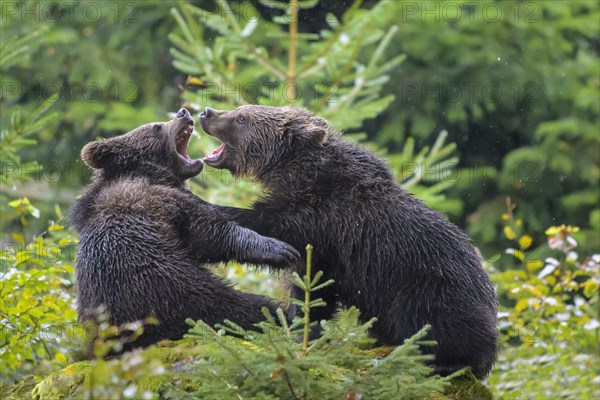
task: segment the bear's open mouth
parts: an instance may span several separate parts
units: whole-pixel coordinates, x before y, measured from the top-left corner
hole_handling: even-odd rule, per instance
[[[222,155],[225,148],[225,144],[221,142],[221,145],[203,158],[203,161],[209,163],[218,161]]]
[[[175,144],[176,151],[178,155],[184,162],[189,163],[193,161],[187,153],[187,147],[193,131],[194,124],[191,120],[189,123],[180,130],[177,134]]]

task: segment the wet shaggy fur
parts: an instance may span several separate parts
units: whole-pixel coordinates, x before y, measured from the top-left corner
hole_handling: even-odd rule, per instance
[[[338,301],[345,306],[357,306],[365,318],[378,317],[372,332],[381,344],[399,344],[427,324],[433,325],[429,337],[436,340],[434,367],[438,373],[446,374],[469,365],[477,377],[484,378],[492,368],[497,350],[497,304],[495,292],[469,240],[461,230],[401,188],[395,181],[385,161],[377,155],[331,131],[327,122],[302,109],[284,107],[244,106],[232,111],[207,110],[199,117],[203,130],[223,141],[224,147],[204,158],[207,165],[230,169],[235,175],[248,177],[264,185],[265,196],[249,210],[222,207],[222,212],[245,226],[262,234],[288,242],[300,250],[309,243],[314,246],[315,268],[323,270],[326,278],[334,278],[335,284],[317,293],[327,302],[327,306],[310,313],[317,319],[330,318]],[[298,263],[295,267],[302,274],[304,263]],[[292,296],[302,295],[292,288]]]
[[[274,312],[278,305],[268,298],[235,290],[230,284],[200,264],[234,259],[241,262],[264,263],[279,266],[299,259],[299,252],[283,242],[262,236],[225,219],[209,204],[194,196],[186,188],[184,180],[201,172],[202,162],[187,157],[186,148],[193,126],[193,118],[183,108],[171,122],[144,125],[124,135],[87,144],[82,151],[82,159],[96,172],[91,185],[76,202],[70,211],[70,222],[80,233],[76,268],[79,317],[83,321],[94,321],[99,306],[104,305],[109,313],[111,323],[118,326],[153,316],[159,320],[159,325],[146,327],[143,335],[131,346],[147,346],[161,339],[180,339],[189,328],[184,319],[203,320],[211,325],[229,319],[246,328],[264,319],[261,308],[267,307]]]

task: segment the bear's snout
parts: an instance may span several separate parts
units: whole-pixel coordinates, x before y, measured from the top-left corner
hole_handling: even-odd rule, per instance
[[[176,113],[176,117],[179,118],[184,118],[193,122],[193,118],[189,112],[186,108],[182,108]]]
[[[216,114],[214,109],[210,108],[211,107],[206,107],[204,111],[200,115],[200,117],[209,118],[210,118]]]

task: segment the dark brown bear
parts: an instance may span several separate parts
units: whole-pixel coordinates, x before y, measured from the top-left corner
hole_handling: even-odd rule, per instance
[[[378,317],[372,333],[383,344],[399,344],[427,324],[433,325],[429,337],[436,340],[434,367],[438,373],[446,374],[469,365],[477,377],[482,378],[491,370],[497,350],[496,303],[495,292],[467,236],[437,212],[430,209],[398,185],[384,160],[371,152],[331,131],[326,121],[302,109],[286,107],[243,106],[233,111],[219,111],[208,108],[200,115],[201,128],[224,143],[203,160],[207,165],[231,170],[234,175],[248,177],[263,185],[265,198],[255,203],[251,211],[223,207],[222,212],[247,227],[265,235],[275,237],[303,250],[307,243],[314,245],[316,268],[324,270],[326,278],[334,279],[336,284],[319,292],[328,305],[311,313],[317,320],[330,318],[338,301],[345,306],[357,306],[365,318]],[[296,266],[302,274],[303,262]],[[300,294],[292,288],[293,297]]]
[[[92,184],[70,210],[70,222],[80,233],[76,267],[79,317],[82,321],[93,320],[97,309],[103,304],[109,313],[111,324],[120,325],[153,316],[159,320],[159,325],[147,327],[134,346],[147,346],[161,339],[179,339],[189,328],[184,319],[203,320],[211,325],[229,319],[246,328],[264,319],[261,310],[264,306],[275,312],[278,305],[266,297],[237,291],[221,278],[199,264],[231,260],[279,266],[297,260],[300,256],[294,248],[278,240],[265,237],[224,218],[209,204],[194,196],[186,189],[185,181],[202,171],[202,161],[188,158],[187,147],[193,128],[193,120],[188,111],[182,108],[170,122],[143,125],[124,135],[87,144],[82,151],[82,157],[86,164],[96,171]]]

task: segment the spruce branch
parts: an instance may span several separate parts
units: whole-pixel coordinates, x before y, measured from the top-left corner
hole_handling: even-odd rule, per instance
[[[353,100],[359,96],[369,81],[369,77],[371,74],[375,75],[377,63],[382,56],[385,49],[388,45],[392,37],[394,36],[398,29],[396,26],[392,26],[386,33],[376,49],[367,67],[357,74],[358,75],[354,85],[350,92],[341,98],[340,101],[331,107],[331,112],[346,104],[348,105],[352,104]]]
[[[248,35],[242,34],[243,31],[235,19],[230,16],[234,14],[233,13],[227,1],[223,0],[218,0],[217,5],[224,16],[225,14],[226,21],[234,31],[237,37],[242,39],[242,42],[250,53],[254,56],[258,63],[278,78],[283,80],[286,76],[285,72],[270,61],[270,57],[262,53],[266,50],[257,48],[253,43],[253,42],[247,39]]]
[[[332,86],[334,87],[340,87],[343,81],[344,77],[348,76],[352,67],[359,55],[363,45],[364,35],[360,35],[359,39],[356,42],[353,52],[340,72],[336,77]],[[325,94],[319,101],[315,106],[314,111],[317,112],[326,104],[327,104],[331,97],[333,92],[330,91]]]
[[[306,272],[302,279],[298,274],[294,272],[291,277],[292,282],[304,291],[304,301],[292,299],[293,303],[301,307],[303,311],[303,316],[301,323],[303,327],[302,344],[302,354],[306,355],[310,352],[309,343],[310,327],[315,323],[310,321],[310,309],[316,307],[323,307],[326,303],[320,298],[311,301],[311,292],[319,290],[334,283],[332,279],[322,283],[318,282],[324,273],[319,270],[311,280],[312,268],[312,258],[313,246],[307,243],[306,250],[307,257],[306,262]],[[298,325],[292,322],[292,329]]]
[[[312,262],[312,253],[313,247],[309,243],[306,247],[307,256],[306,265],[306,272],[304,280],[305,284],[305,288],[304,289],[305,293],[304,310],[304,323],[303,344],[302,349],[304,354],[306,355],[308,351],[308,345],[310,326],[310,299],[311,281],[310,281]]]
[[[235,82],[231,81],[217,64],[215,64],[209,55],[209,49],[205,47],[200,30],[190,14],[196,14],[203,15],[194,5],[186,4],[181,7],[183,15],[175,8],[171,8],[171,13],[180,27],[185,37],[185,40],[173,34],[169,35],[169,40],[192,56],[187,56],[180,51],[174,48],[170,49],[170,52],[174,57],[178,67],[186,72],[191,74],[204,72],[206,75],[213,74],[212,78],[216,80],[219,84],[227,86],[225,92],[228,97],[241,95],[242,98],[244,94],[239,92],[238,87]],[[231,94],[236,91],[235,95]]]
[[[455,148],[454,144],[443,145],[448,136],[447,130],[442,130],[430,150],[428,146],[423,147],[416,155],[413,154],[414,150],[414,139],[411,137],[407,139],[401,156],[404,163],[411,162],[417,166],[412,175],[403,180],[401,184],[404,188],[408,188],[418,184],[425,179],[426,172],[422,166],[424,165],[431,168],[440,162],[444,162],[446,167],[453,165],[458,161],[455,157],[445,159]],[[446,182],[439,182],[445,185]]]
[[[21,38],[17,38],[16,36],[12,36],[3,41],[0,45],[0,71],[5,71],[17,64],[31,52],[31,46],[39,43],[41,39],[49,30],[48,26],[42,26],[42,27],[32,32]]]
[[[336,27],[334,33],[326,43],[322,50],[317,53],[308,61],[301,68],[298,73],[298,78],[303,78],[313,74],[317,72],[325,66],[325,63],[319,63],[319,60],[330,52],[334,44],[338,41],[340,36],[345,31],[346,27],[344,24],[340,24],[340,25]],[[359,8],[362,3],[362,0],[355,1],[347,12],[348,16],[357,9]]]

